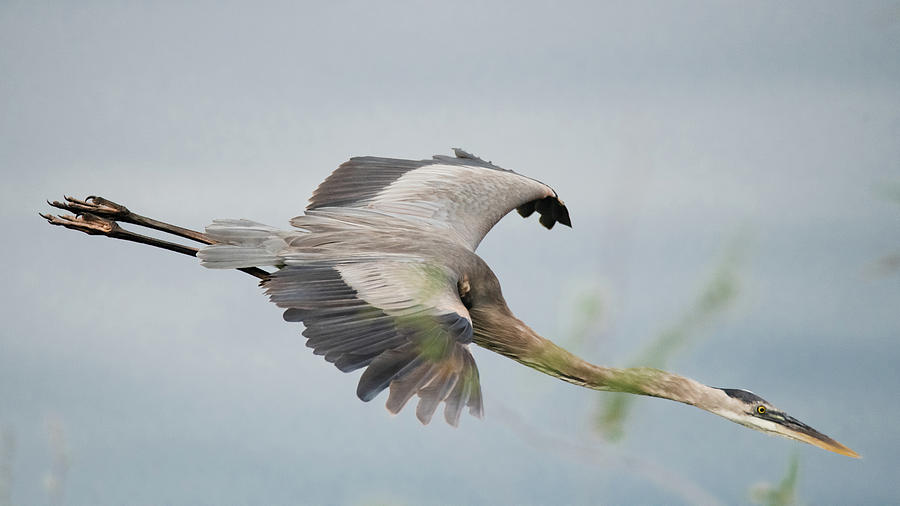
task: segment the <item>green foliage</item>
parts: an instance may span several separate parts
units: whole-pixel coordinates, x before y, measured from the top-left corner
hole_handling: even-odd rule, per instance
[[[582,346],[596,329],[604,314],[605,309],[601,292],[596,283],[580,290],[572,303],[572,322],[569,331],[563,334],[567,337],[566,344],[575,350]]]
[[[725,254],[713,272],[711,277],[701,290],[691,307],[675,322],[667,328],[632,361],[632,366],[643,366],[655,368],[664,368],[667,362],[678,352],[683,350],[695,341],[701,335],[701,331],[732,305],[740,290],[740,283],[738,273],[746,247],[744,238],[740,237],[728,246]],[[604,395],[594,417],[595,429],[609,441],[618,441],[624,437],[624,422],[636,397],[623,393],[615,393]]]
[[[796,455],[792,455],[788,465],[787,472],[776,487],[768,483],[761,483],[752,487],[750,491],[750,498],[753,503],[768,506],[790,506],[799,504],[796,498],[796,490],[799,472],[799,460]]]

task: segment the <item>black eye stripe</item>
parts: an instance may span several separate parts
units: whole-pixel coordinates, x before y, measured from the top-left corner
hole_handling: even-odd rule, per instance
[[[733,389],[721,388],[720,390],[724,391],[727,395],[731,397],[742,401],[749,404],[754,403],[765,403],[766,401],[760,397],[753,393],[745,390],[739,389]]]

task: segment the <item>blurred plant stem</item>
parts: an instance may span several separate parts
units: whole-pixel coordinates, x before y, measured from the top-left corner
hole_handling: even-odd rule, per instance
[[[59,417],[51,416],[45,422],[52,458],[51,468],[45,476],[43,484],[49,498],[49,505],[63,504],[66,480],[70,464],[70,455],[63,421]]]
[[[738,273],[747,247],[746,234],[740,234],[729,242],[722,257],[709,280],[703,287],[691,307],[674,323],[665,330],[631,362],[630,366],[644,366],[656,368],[664,368],[667,362],[678,352],[684,349],[701,335],[701,331],[733,304],[740,290],[740,285]],[[597,410],[594,416],[594,425],[597,431],[608,440],[615,441],[624,438],[624,423],[630,408],[636,397],[628,394],[615,393],[602,396]]]
[[[793,454],[789,462],[787,472],[777,486],[773,486],[768,483],[761,483],[753,486],[750,490],[750,500],[756,504],[760,504],[768,506],[790,506],[798,504],[796,497],[796,489],[799,471],[799,460],[796,454]]]

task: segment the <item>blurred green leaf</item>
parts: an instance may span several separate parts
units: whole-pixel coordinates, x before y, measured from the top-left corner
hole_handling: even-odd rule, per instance
[[[600,289],[595,283],[584,287],[577,289],[574,299],[568,307],[571,307],[571,322],[569,330],[562,333],[566,338],[565,345],[572,349],[577,349],[583,346],[590,336],[596,332],[605,313],[603,297]]]
[[[748,245],[745,236],[740,235],[727,246],[726,251],[709,280],[700,291],[691,307],[673,324],[665,330],[631,362],[631,366],[643,366],[657,368],[664,368],[667,361],[679,351],[684,349],[701,335],[701,330],[727,309],[735,301],[740,289],[740,282],[738,272]],[[609,441],[620,441],[625,435],[624,422],[636,397],[621,393],[604,395],[594,417],[595,428]]]
[[[787,471],[785,475],[777,486],[773,486],[768,483],[761,483],[753,486],[750,490],[750,498],[753,503],[769,506],[790,506],[798,504],[796,497],[796,489],[799,471],[799,458],[794,454],[790,459]]]

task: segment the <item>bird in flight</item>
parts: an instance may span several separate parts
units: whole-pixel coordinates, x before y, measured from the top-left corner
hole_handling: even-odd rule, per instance
[[[473,343],[567,382],[589,388],[664,398],[692,405],[753,429],[802,441],[849,457],[860,455],[746,390],[711,387],[682,376],[652,368],[612,368],[590,364],[544,338],[514,316],[504,300],[497,277],[475,251],[484,236],[505,215],[514,209],[525,218],[537,212],[540,224],[551,230],[557,223],[571,227],[569,212],[554,190],[542,183],[457,149],[454,156],[436,156],[426,161],[357,156],[342,164],[314,191],[304,214],[291,219],[292,229],[284,230],[244,219],[216,220],[201,233],[142,216],[99,196],[48,203],[75,215],[42,215],[49,223],[88,233],[136,242],[198,257],[203,266],[215,269],[237,269],[257,277],[271,301],[283,309],[286,322],[303,322],[307,346],[346,373],[363,368],[356,395],[366,402],[388,389],[386,408],[396,414],[414,397],[418,397],[415,416],[426,425],[442,402],[445,421],[456,427],[464,409],[478,418],[484,413],[478,369],[469,347]],[[200,249],[131,232],[119,226],[119,222],[146,227],[205,244]]]

